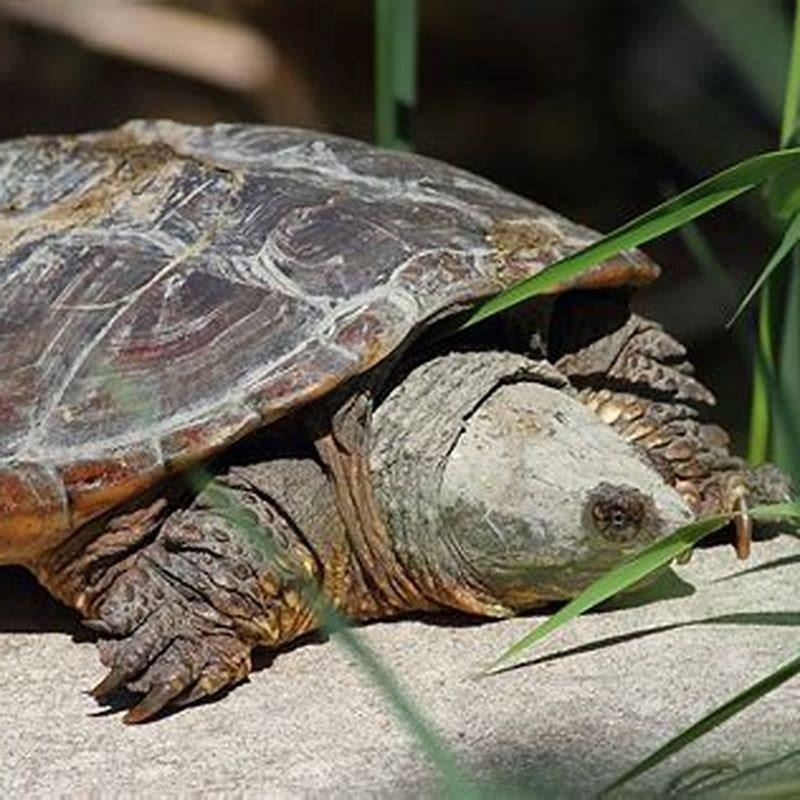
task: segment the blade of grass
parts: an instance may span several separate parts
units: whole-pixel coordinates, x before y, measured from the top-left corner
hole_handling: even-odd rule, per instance
[[[798,250],[795,246],[792,269],[787,282],[787,291],[781,324],[782,333],[776,331],[776,336],[781,338],[777,367],[773,371],[776,380],[770,386],[772,401],[772,453],[776,463],[790,474],[794,481],[800,480],[800,459],[795,415],[800,394],[800,345],[796,339],[800,334],[800,318],[798,308],[800,300],[800,282],[798,278]],[[800,99],[800,0],[796,0],[795,5],[792,47],[785,89],[780,141],[782,147],[788,147],[795,138],[798,127],[798,114]],[[778,216],[793,213],[800,217],[800,191],[797,187],[800,176],[792,169],[786,179],[777,178],[772,181],[770,200],[772,206],[777,206]]]
[[[781,335],[780,357],[777,369],[777,391],[775,395],[780,405],[776,410],[773,432],[773,452],[778,465],[787,470],[795,482],[800,481],[800,467],[798,453],[800,442],[791,426],[796,409],[800,408],[800,258],[795,247],[792,268],[788,281]],[[796,0],[791,55],[788,75],[786,83],[781,130],[781,147],[788,147],[795,137],[798,129],[798,115],[800,111],[800,0]],[[792,410],[789,414],[785,413],[787,408]]]
[[[800,253],[795,249],[792,267],[788,281],[785,302],[785,309],[781,334],[780,357],[777,368],[777,388],[776,399],[779,404],[775,409],[774,420],[773,454],[777,464],[789,473],[796,485],[800,486],[800,440],[798,436],[796,420],[797,411],[800,407]]]
[[[733,300],[737,293],[729,272],[725,269],[713,250],[709,242],[696,222],[691,221],[679,229],[678,233],[693,258],[709,280],[718,286],[724,293],[726,299]]]
[[[682,4],[714,37],[738,67],[744,79],[748,82],[765,109],[776,121],[781,110],[781,100],[780,87],[785,74],[785,54],[789,48],[787,28],[779,5],[774,3],[754,3],[750,0],[683,0]]]
[[[373,651],[367,647],[362,637],[357,635],[333,610],[329,603],[325,603],[322,615],[324,628],[332,632],[336,638],[358,661],[362,669],[388,701],[395,714],[412,734],[432,762],[438,769],[449,795],[457,800],[479,800],[481,792],[461,771],[455,756],[423,716],[421,711],[400,686],[391,671],[384,667]]]
[[[730,521],[732,515],[720,515],[702,520],[683,527],[650,545],[634,559],[623,563],[603,575],[558,611],[508,648],[485,670],[484,674],[494,672],[547,636],[584,612],[613,596],[626,587],[635,583],[666,564],[707,535],[721,528]]]
[[[704,784],[696,791],[689,790],[685,796],[694,796],[718,791],[723,788],[750,778],[755,775],[775,768],[797,758],[800,754],[800,749],[794,749],[781,755],[755,764],[742,769],[737,769],[735,773]]]
[[[416,100],[417,33],[418,28],[417,0],[375,0],[374,5],[375,30],[374,35],[375,57],[375,139],[380,146],[409,150],[413,149],[411,130],[411,116]]]
[[[729,774],[737,771],[735,763],[728,760],[720,760],[718,761],[702,762],[684,770],[670,780],[664,793],[667,797],[677,795],[683,798],[694,793],[698,793],[698,789],[706,785],[721,774]]]
[[[664,566],[681,553],[694,545],[704,537],[721,528],[733,519],[735,513],[717,515],[693,522],[656,541],[633,558],[624,562],[599,578],[557,612],[509,647],[482,674],[488,674],[496,671],[508,662],[587,610],[606,600]],[[750,512],[753,519],[762,520],[800,519],[800,503],[781,503],[754,507]]]
[[[782,239],[758,277],[746,294],[727,324],[729,328],[736,321],[747,306],[769,278],[777,267],[791,254],[795,246],[800,239],[800,213],[796,213],[786,229]]]
[[[751,406],[750,443],[749,458],[752,464],[763,463],[767,456],[770,431],[774,431],[772,447],[776,462],[795,480],[795,485],[800,486],[800,449],[792,444],[800,441],[800,425],[796,415],[792,410],[800,407],[800,397],[793,396],[789,387],[796,387],[800,395],[800,376],[788,375],[778,380],[771,351],[770,346],[771,316],[762,312],[760,329],[762,351],[756,350],[754,367],[759,371],[754,375],[753,402]],[[699,226],[692,222],[680,229],[680,234],[698,264],[710,279],[725,287],[727,293],[734,297],[733,285]],[[793,364],[800,367],[800,281],[787,293],[782,352],[787,354],[779,366],[783,368]],[[742,326],[734,326],[732,332],[745,361],[750,359],[753,346]],[[800,269],[798,255],[796,249],[793,255],[794,270]],[[760,300],[769,312],[768,297]]]
[[[766,694],[800,673],[800,655],[797,655],[768,675],[735,696],[702,718],[624,773],[599,793],[601,797],[629,782],[663,761],[701,736],[719,725]]]
[[[514,285],[480,305],[463,325],[467,327],[514,306],[585,271],[589,268],[627,249],[639,246],[663,234],[671,231],[750,190],[792,165],[800,164],[800,147],[760,154],[737,164],[707,179],[625,224],[588,247],[569,257],[551,265],[541,272]]]
[[[797,130],[798,120],[798,112],[800,101],[800,0],[796,0],[791,50],[788,73],[785,86],[780,137],[780,148],[788,148]]]
[[[266,555],[271,565],[280,573],[287,570],[304,600],[314,612],[321,628],[346,649],[383,696],[398,721],[406,727],[437,771],[447,796],[460,799],[480,800],[482,793],[462,770],[454,753],[394,677],[358,634],[350,628],[346,619],[336,611],[318,585],[299,564],[294,564],[286,549],[275,543],[251,511],[242,505],[232,493],[213,481],[212,474],[200,467],[184,474],[184,479],[195,494],[203,493],[207,502],[232,522],[247,542]],[[108,390],[124,407],[144,421],[152,417],[154,407],[138,385],[123,377],[110,377],[107,381]]]
[[[234,523],[247,539],[258,543],[278,569],[291,569],[296,584],[305,601],[314,611],[322,629],[332,636],[348,650],[385,698],[398,720],[407,727],[438,772],[448,796],[459,799],[478,800],[481,796],[477,787],[464,775],[453,752],[425,718],[421,711],[400,686],[393,675],[334,608],[316,584],[299,565],[292,565],[286,553],[266,533],[254,515],[227,490],[211,481],[210,475],[197,470],[187,478],[195,491],[203,491],[207,501]]]
[[[794,213],[794,220],[790,224],[778,249],[759,279],[763,284],[758,313],[758,338],[754,362],[748,459],[752,465],[765,461],[770,454],[770,428],[775,443],[787,438],[791,428],[787,427],[785,409],[786,394],[781,371],[776,372],[772,342],[773,336],[772,302],[768,279],[770,272],[784,259],[778,256],[783,246],[796,231],[792,230],[800,216],[800,210],[792,206],[798,202],[795,177],[796,168],[791,168],[782,175],[788,177],[788,181],[779,174],[773,177],[765,187],[765,193],[771,212],[776,218]],[[792,42],[785,88],[781,122],[780,147],[787,149],[797,129],[800,86],[800,0],[795,1]],[[793,451],[788,455],[782,446],[781,454],[785,463],[797,464],[796,441]],[[778,413],[772,419],[772,406]],[[750,298],[749,294],[742,305]]]

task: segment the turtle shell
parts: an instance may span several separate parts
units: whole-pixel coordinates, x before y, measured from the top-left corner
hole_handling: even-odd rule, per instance
[[[170,471],[185,467],[378,363],[427,320],[494,293],[595,240],[594,233],[474,175],[425,157],[382,150],[356,141],[308,131],[249,125],[186,126],[164,121],[134,121],[112,132],[64,137],[34,137],[0,144],[0,563],[28,561],[86,521],[154,484]],[[641,254],[629,253],[594,269],[572,286],[640,285],[656,277],[659,269]]]

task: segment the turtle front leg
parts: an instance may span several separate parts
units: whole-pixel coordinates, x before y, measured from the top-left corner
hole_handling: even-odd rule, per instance
[[[554,329],[554,353],[557,365],[579,390],[580,399],[627,440],[634,443],[669,483],[681,493],[698,516],[738,511],[734,524],[737,556],[748,557],[753,529],[747,506],[765,502],[780,502],[789,498],[790,481],[770,464],[753,469],[729,452],[729,437],[721,427],[703,422],[704,409],[715,404],[713,395],[695,376],[685,348],[656,323],[628,312],[625,298],[612,295],[598,301],[579,293],[564,298]]]
[[[286,522],[266,503],[244,492],[211,484],[188,509],[168,512],[163,500],[141,510],[115,518],[88,546],[74,540],[67,551],[56,552],[35,568],[41,582],[84,614],[88,626],[100,633],[99,654],[109,673],[91,692],[98,700],[124,687],[144,696],[124,717],[126,723],[146,722],[170,704],[182,705],[216,693],[246,677],[251,669],[251,650],[258,645],[277,645],[314,628],[314,614],[301,601],[301,580],[314,580],[317,565]]]

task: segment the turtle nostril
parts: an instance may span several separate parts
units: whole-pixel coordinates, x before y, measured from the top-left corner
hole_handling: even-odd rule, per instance
[[[607,539],[617,543],[628,543],[637,538],[654,516],[653,501],[649,496],[630,486],[619,486],[607,483],[600,483],[589,495],[586,505],[588,516],[594,529]]]
[[[612,510],[611,520],[611,524],[613,528],[620,530],[627,527],[627,517],[624,511],[618,508]]]

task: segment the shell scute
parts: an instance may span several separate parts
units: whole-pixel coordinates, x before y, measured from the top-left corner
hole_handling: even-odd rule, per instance
[[[259,426],[262,422],[261,415],[247,405],[233,404],[200,420],[195,421],[168,434],[160,440],[160,449],[167,469],[173,471],[190,465],[200,458],[210,455]]]
[[[12,466],[0,466],[0,563],[13,563],[38,554],[48,544],[50,537],[55,537],[70,527],[70,517],[67,498],[63,485],[55,471],[39,464],[31,463],[17,463]]]
[[[154,446],[144,445],[138,448],[125,447],[94,458],[74,461],[57,469],[68,497],[71,516],[71,524],[76,526],[109,508],[150,487],[166,473],[160,451]]]
[[[265,423],[273,421],[292,409],[333,389],[349,376],[356,375],[360,365],[357,355],[324,340],[316,339],[305,344],[288,359],[260,381],[258,389],[253,393],[250,402]]]

